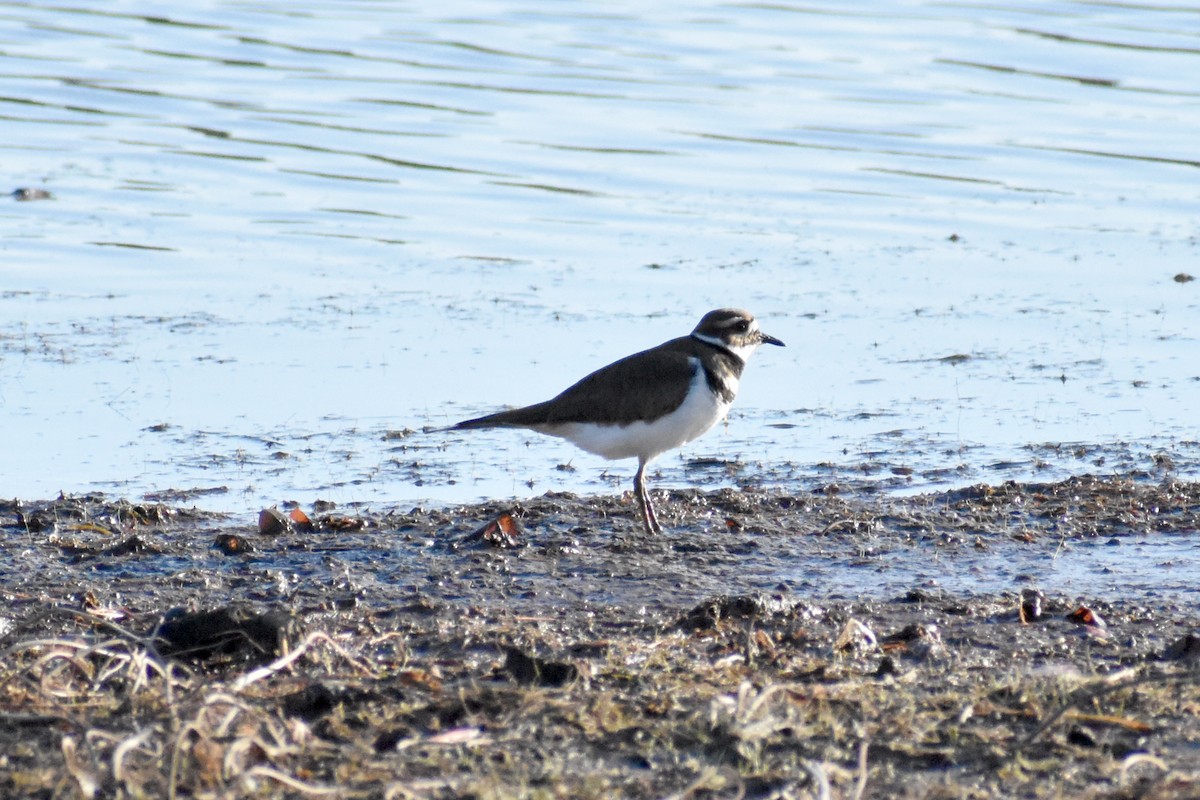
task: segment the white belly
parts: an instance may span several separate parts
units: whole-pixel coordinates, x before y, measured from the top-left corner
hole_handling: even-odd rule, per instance
[[[675,448],[700,436],[725,417],[730,407],[711,391],[707,385],[704,372],[697,361],[695,377],[684,402],[674,411],[651,422],[638,421],[624,425],[594,425],[582,423],[571,423],[535,428],[540,432],[567,439],[580,448],[608,459],[638,458],[644,463],[666,451]]]

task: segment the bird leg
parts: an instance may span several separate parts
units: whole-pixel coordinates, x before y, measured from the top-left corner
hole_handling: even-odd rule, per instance
[[[646,465],[644,461],[639,460],[639,465],[634,480],[635,495],[647,533],[652,535],[661,533],[662,529],[657,520],[650,497],[645,485],[644,470]]]

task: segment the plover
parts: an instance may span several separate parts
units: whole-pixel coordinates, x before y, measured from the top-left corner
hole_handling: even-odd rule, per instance
[[[499,427],[524,428],[569,440],[582,449],[611,460],[637,457],[638,465],[634,480],[635,494],[647,533],[662,532],[645,485],[645,466],[658,455],[698,438],[726,416],[736,395],[747,358],[762,344],[784,346],[783,341],[762,332],[752,314],[741,309],[721,308],[705,314],[690,335],[673,339],[598,369],[550,400],[457,423],[450,431]]]

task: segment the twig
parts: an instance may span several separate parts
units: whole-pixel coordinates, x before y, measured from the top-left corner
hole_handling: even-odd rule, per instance
[[[78,752],[78,742],[73,736],[64,736],[61,741],[61,747],[64,763],[69,774],[75,779],[79,793],[86,800],[92,800],[96,795],[100,787],[100,779],[88,765],[83,763],[83,759]]]
[[[151,727],[122,741],[114,750],[112,755],[113,769],[113,779],[119,783],[123,783],[126,779],[123,761],[128,752],[141,746],[154,732]]]
[[[868,778],[868,759],[869,741],[864,737],[860,742],[858,756],[858,775],[852,800],[860,800],[864,797],[867,786]]]
[[[817,762],[805,759],[802,763],[812,779],[816,789],[816,794],[817,800],[831,800],[831,787],[823,765]]]
[[[872,524],[873,520],[856,519],[852,518],[842,518],[830,523],[821,531],[821,535],[827,535],[848,527],[852,528],[863,524],[863,526]]]
[[[54,616],[65,616],[75,618],[86,622],[94,627],[107,629],[120,638],[149,648],[148,637],[137,634],[107,618],[90,613],[84,610],[57,604],[42,609],[36,614],[29,618],[23,620],[9,632],[10,636],[18,630],[32,628],[46,618]]]
[[[177,729],[175,733],[171,756],[170,768],[168,774],[168,787],[167,800],[176,800],[177,794],[177,785],[182,757],[182,747],[184,739],[191,732],[200,733],[194,722],[192,722]]]
[[[1190,669],[1150,675],[1146,674],[1127,681],[1113,682],[1112,676],[1105,679],[1104,685],[1078,692],[1049,716],[1040,726],[1027,736],[1014,748],[1018,751],[1022,751],[1069,711],[1084,702],[1097,699],[1109,694],[1143,685],[1172,682],[1177,680],[1194,679],[1197,674],[1197,669]]]
[[[332,639],[329,635],[322,631],[314,631],[307,636],[295,649],[271,663],[247,673],[233,683],[231,689],[235,692],[240,692],[253,683],[276,673],[287,667],[305,653],[310,646],[319,641],[323,641],[347,661],[369,677],[375,677],[374,672],[368,667],[360,663]]]
[[[336,787],[314,786],[306,784],[287,774],[272,768],[259,765],[251,768],[244,773],[241,778],[262,777],[271,779],[305,795],[316,796],[328,796],[339,795],[344,796],[343,789]]]

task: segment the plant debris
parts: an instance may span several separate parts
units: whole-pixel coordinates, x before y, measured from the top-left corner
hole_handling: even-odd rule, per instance
[[[923,582],[887,589],[866,579],[907,559],[932,563],[941,576],[962,573],[986,583],[986,565],[1017,565],[1130,552],[1107,541],[1189,541],[1200,524],[1200,485],[1083,478],[1056,484],[981,486],[928,496],[779,495],[761,491],[671,492],[672,533],[644,538],[628,498],[535,497],[512,509],[525,529],[520,549],[458,548],[456,542],[508,508],[495,505],[359,515],[360,524],[322,527],[320,536],[264,536],[244,560],[213,549],[214,537],[254,534],[257,520],[174,510],[145,514],[97,496],[0,505],[0,592],[0,797],[658,798],[789,797],[1182,799],[1200,795],[1194,743],[1200,739],[1199,621],[1192,602],[1165,585],[1138,594],[1109,578],[1084,592],[1053,589],[1017,572],[1008,588],[973,591]],[[836,559],[864,583],[833,585],[817,569]],[[150,547],[111,547],[135,536]]]

